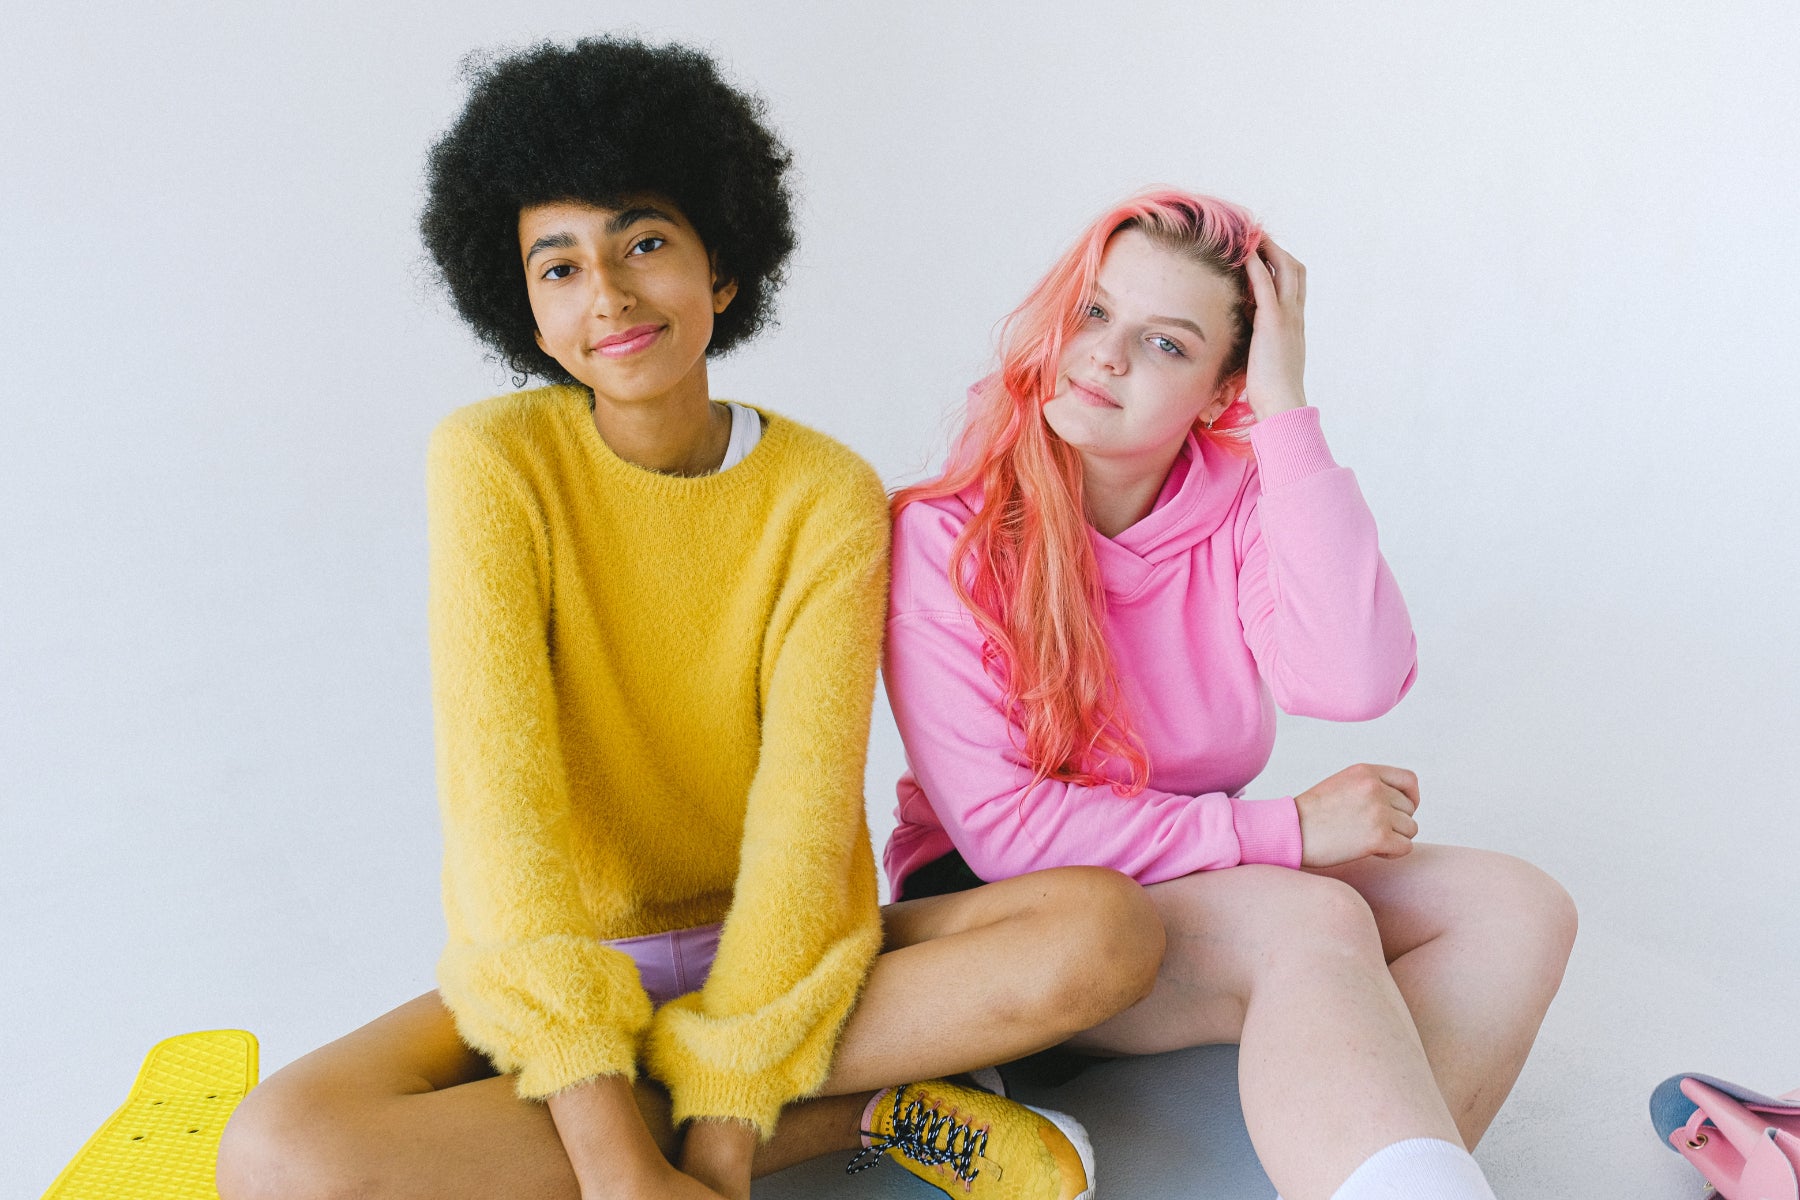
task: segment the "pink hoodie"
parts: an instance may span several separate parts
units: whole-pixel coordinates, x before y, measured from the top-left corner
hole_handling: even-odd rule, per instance
[[[1293,797],[1250,800],[1237,795],[1267,764],[1273,742],[1275,703],[1288,713],[1344,721],[1372,719],[1390,710],[1410,688],[1416,672],[1415,642],[1404,602],[1380,550],[1374,521],[1351,471],[1335,464],[1320,432],[1316,408],[1283,411],[1251,429],[1254,462],[1190,437],[1152,512],[1112,540],[1090,530],[1107,596],[1105,630],[1134,730],[1149,751],[1150,785],[1137,796],[1050,780],[1032,784],[1019,729],[1000,711],[1001,689],[982,666],[980,630],[948,585],[947,566],[952,542],[973,511],[962,496],[911,504],[896,522],[884,677],[910,768],[898,781],[898,825],[885,850],[885,867],[897,895],[906,876],[955,847],[979,877],[992,881],[1055,865],[1112,866],[1146,884],[1243,863],[1301,864],[1301,837]]]

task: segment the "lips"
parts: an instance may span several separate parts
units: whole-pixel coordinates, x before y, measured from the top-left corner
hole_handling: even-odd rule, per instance
[[[1111,394],[1102,387],[1077,380],[1073,377],[1069,377],[1068,382],[1070,393],[1077,399],[1090,406],[1116,409],[1122,407]]]
[[[642,324],[603,338],[592,346],[596,352],[610,358],[623,358],[642,351],[654,343],[666,329],[664,325]]]

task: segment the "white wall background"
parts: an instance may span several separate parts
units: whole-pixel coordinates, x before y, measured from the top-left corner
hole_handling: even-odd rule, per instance
[[[775,333],[716,368],[716,391],[772,405],[841,437],[898,483],[941,451],[946,415],[984,363],[992,326],[1094,210],[1146,182],[1179,182],[1247,202],[1309,267],[1310,392],[1340,459],[1357,468],[1419,627],[1422,681],[1397,713],[1369,726],[1288,721],[1261,791],[1294,791],[1359,758],[1414,765],[1425,778],[1424,837],[1509,848],[1551,868],[1583,905],[1584,936],[1535,1060],[1481,1155],[1504,1194],[1676,1198],[1698,1185],[1649,1134],[1642,1099],[1665,1073],[1702,1068],[1775,1091],[1800,1084],[1800,820],[1795,803],[1800,629],[1795,624],[1800,295],[1800,12],[1790,3],[1216,4],[608,4],[8,4],[0,42],[0,1057],[0,1193],[34,1196],[116,1104],[150,1043],[175,1031],[241,1025],[261,1035],[265,1073],[429,985],[441,934],[423,614],[423,443],[443,412],[507,386],[431,291],[414,233],[424,148],[460,105],[457,60],[469,49],[622,28],[703,43],[764,97],[801,164],[803,244]],[[885,833],[900,746],[878,712],[868,785],[878,838]]]

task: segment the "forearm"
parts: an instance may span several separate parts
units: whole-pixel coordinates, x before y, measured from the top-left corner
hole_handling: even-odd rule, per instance
[[[697,1119],[688,1124],[683,1142],[681,1168],[684,1173],[731,1200],[748,1200],[754,1155],[758,1142],[756,1126],[750,1122],[726,1118]]]
[[[946,801],[939,810],[952,839],[976,873],[986,879],[1001,879],[1051,867],[1086,865],[1110,867],[1148,885],[1192,873],[1254,863],[1297,866],[1300,858],[1297,817],[1290,799],[1244,800],[1218,792],[1190,795],[1147,789],[1133,797],[1120,797],[1110,785],[1088,786],[1048,780],[1002,795],[982,805],[979,813],[957,812],[955,782],[945,780]]]
[[[639,1109],[633,1085],[624,1076],[608,1075],[571,1087],[550,1097],[546,1103],[585,1200],[650,1195],[657,1176],[670,1169]]]

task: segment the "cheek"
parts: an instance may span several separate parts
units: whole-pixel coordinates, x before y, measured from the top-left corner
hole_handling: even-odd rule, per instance
[[[1143,406],[1156,414],[1158,422],[1172,427],[1190,425],[1210,401],[1212,393],[1197,382],[1199,374],[1190,364],[1161,363],[1160,368],[1139,372],[1139,385],[1143,398],[1150,402]]]
[[[1065,340],[1062,353],[1057,368],[1059,376],[1067,375],[1074,369],[1087,362],[1098,335],[1085,325]]]
[[[556,296],[544,293],[536,293],[529,296],[532,314],[541,340],[549,346],[555,347],[569,337],[571,325],[568,310],[570,306],[565,303],[559,303]]]

